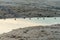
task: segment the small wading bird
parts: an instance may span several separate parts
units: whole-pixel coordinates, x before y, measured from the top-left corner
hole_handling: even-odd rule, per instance
[[[13,19],[16,20],[16,19],[17,18]]]
[[[27,17],[22,17],[25,19]]]
[[[31,20],[31,18],[28,19]]]
[[[43,15],[43,20],[45,20],[45,17]]]
[[[3,14],[4,18],[3,16],[4,20],[6,20],[6,13]]]
[[[56,19],[56,18],[57,17],[53,18]]]
[[[39,19],[39,17],[36,18]]]
[[[57,13],[57,9],[54,14],[56,15]],[[56,19],[56,18],[57,17],[53,18]]]

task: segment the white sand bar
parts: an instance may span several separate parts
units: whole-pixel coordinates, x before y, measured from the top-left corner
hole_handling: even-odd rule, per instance
[[[4,20],[5,19],[0,19],[0,35],[2,33],[11,31],[13,29],[22,28],[32,26],[45,25],[47,24],[42,24],[29,21],[21,18],[16,20],[15,21],[12,17],[12,19],[8,19]]]

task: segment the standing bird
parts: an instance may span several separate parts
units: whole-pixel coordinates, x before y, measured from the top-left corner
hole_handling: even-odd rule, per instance
[[[43,17],[43,20],[45,20],[45,17]]]
[[[13,19],[16,20],[16,19],[17,18]]]
[[[15,19],[16,21],[16,14],[14,15],[15,17],[14,21]]]

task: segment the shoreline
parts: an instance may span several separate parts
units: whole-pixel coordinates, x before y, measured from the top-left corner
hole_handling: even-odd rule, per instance
[[[18,20],[10,19],[2,20],[4,19],[0,20],[0,34],[3,33],[8,32],[14,29],[23,28],[33,26],[39,26],[44,24],[39,24],[29,21],[28,21],[24,19],[16,19]]]
[[[11,19],[5,19],[7,20],[1,19],[0,22],[0,34],[8,32],[13,30],[14,29],[23,28],[28,27],[41,26],[48,26],[53,25],[55,24],[50,24],[38,23],[33,22],[29,20],[26,20],[22,18],[17,18],[15,21],[14,18],[9,18]],[[56,24],[57,24],[57,23],[56,22]]]

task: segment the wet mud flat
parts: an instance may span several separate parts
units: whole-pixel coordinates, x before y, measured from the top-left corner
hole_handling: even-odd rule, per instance
[[[23,28],[15,29],[7,33],[4,33],[0,35],[0,40],[60,40],[60,23],[59,25],[55,25],[47,26],[39,26],[29,27]]]

